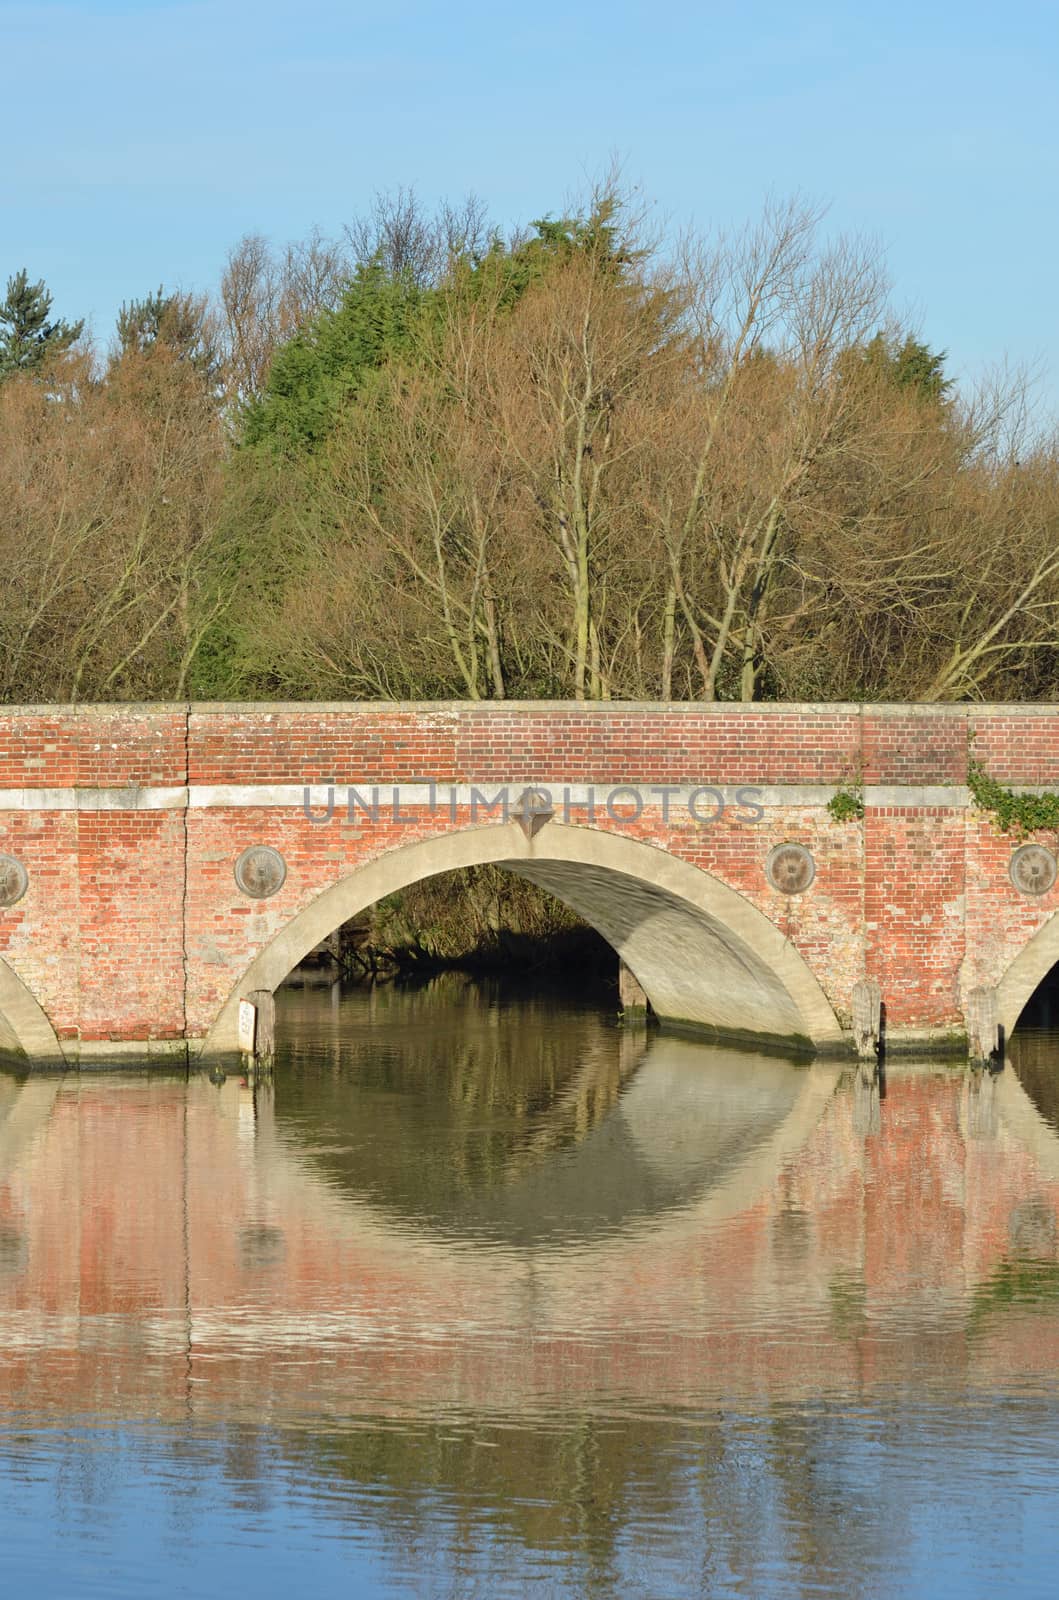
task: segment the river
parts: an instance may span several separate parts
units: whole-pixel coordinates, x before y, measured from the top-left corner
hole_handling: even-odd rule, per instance
[[[5,1593],[47,1597],[279,1595],[980,1596],[1053,1594],[1059,1540],[1059,1032],[1015,1034],[1011,1064],[996,1075],[936,1063],[891,1061],[879,1082],[850,1063],[784,1061],[618,1026],[601,996],[442,977],[424,985],[340,986],[305,971],[279,992],[276,1071],[268,1082],[202,1071],[0,1076],[0,1519]]]

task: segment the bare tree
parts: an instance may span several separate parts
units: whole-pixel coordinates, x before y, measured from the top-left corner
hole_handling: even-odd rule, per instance
[[[323,310],[336,308],[355,264],[343,245],[314,230],[304,240],[291,243],[277,253],[262,235],[247,234],[229,254],[219,291],[226,338],[229,395],[233,401],[244,402],[262,393],[276,348]]]
[[[419,288],[435,287],[444,281],[455,260],[479,257],[488,246],[489,238],[485,206],[474,194],[457,204],[445,202],[432,215],[425,210],[412,188],[402,186],[393,191],[376,193],[369,211],[346,226],[346,237],[353,260],[360,265],[379,263],[389,275],[407,278]]]
[[[0,544],[8,574],[0,633],[0,695],[9,700],[182,696],[209,618],[225,600],[218,594],[207,604],[202,580],[205,556],[216,540],[223,444],[212,392],[195,368],[168,349],[131,350],[112,366],[106,383],[94,382],[87,371],[65,397],[24,380],[5,385],[0,397]]]

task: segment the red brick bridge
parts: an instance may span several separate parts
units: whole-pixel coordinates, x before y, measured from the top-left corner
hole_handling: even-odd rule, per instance
[[[492,861],[533,880],[571,904],[614,945],[662,1019],[719,1034],[845,1048],[854,984],[867,977],[881,986],[890,1043],[922,1048],[961,1039],[969,993],[995,990],[999,1022],[1009,1032],[1039,982],[1059,960],[1054,834],[1035,834],[1029,858],[966,788],[969,751],[994,779],[1015,788],[1059,789],[1059,709],[1041,706],[511,704],[189,705],[18,708],[0,712],[0,1048],[44,1061],[236,1048],[239,998],[271,988],[341,923],[381,897],[438,872]],[[852,791],[854,814],[839,821],[827,807],[841,787]]]

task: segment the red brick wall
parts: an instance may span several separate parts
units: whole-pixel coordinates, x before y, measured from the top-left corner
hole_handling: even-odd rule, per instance
[[[970,750],[1004,783],[1059,786],[1059,712],[1043,707],[577,706],[539,705],[43,708],[0,712],[0,790],[84,790],[215,785],[407,783],[429,779],[489,785],[526,783],[834,786],[859,774],[872,786],[962,786]],[[262,945],[328,885],[388,848],[471,823],[468,813],[421,815],[412,827],[340,818],[323,828],[306,822],[299,807],[234,807],[143,809],[56,809],[55,796],[8,797],[0,814],[0,847],[23,860],[31,881],[25,900],[0,913],[0,952],[42,1005],[60,1038],[167,1039],[203,1034]],[[768,915],[803,955],[841,1016],[859,976],[879,978],[892,1029],[959,1031],[964,993],[975,984],[995,983],[1026,942],[1059,906],[1059,887],[1040,899],[1025,898],[1008,882],[1007,863],[1015,841],[954,797],[904,795],[904,805],[870,804],[863,823],[835,824],[818,797],[789,796],[756,827],[727,818],[703,827],[676,808],[667,823],[655,810],[626,832],[673,852],[721,879]],[[287,884],[268,902],[249,901],[236,887],[231,868],[241,848],[256,842],[276,844],[288,861]],[[817,878],[807,894],[791,899],[769,889],[762,864],[773,842],[803,841],[816,856]],[[595,826],[615,827],[600,808]]]
[[[105,707],[48,707],[28,710],[0,709],[0,790],[21,787],[47,788],[65,786],[121,788],[129,785],[150,786],[185,782],[186,707],[109,706]]]
[[[305,708],[212,708],[193,711],[189,725],[189,782],[201,784],[262,781],[303,783],[396,782],[416,780],[504,782],[550,777],[573,782],[772,783],[832,784],[852,775],[859,765],[859,714],[856,708],[739,707],[682,705],[665,708],[609,707],[535,704],[518,706],[354,707],[343,710]]]

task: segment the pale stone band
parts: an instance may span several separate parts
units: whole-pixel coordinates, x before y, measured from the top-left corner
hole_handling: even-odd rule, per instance
[[[395,789],[399,806],[411,809],[434,805],[438,810],[475,805],[483,810],[503,790],[514,807],[526,787],[549,790],[553,805],[605,807],[610,796],[616,809],[639,802],[643,810],[687,810],[692,799],[702,810],[717,802],[709,797],[719,795],[727,806],[739,809],[825,806],[836,792],[836,785],[756,785],[749,781],[738,784],[665,785],[605,780],[589,784],[535,777],[504,781],[484,780],[476,784],[346,781],[329,784],[233,784],[108,788],[71,787],[0,789],[0,811],[144,811],[229,808],[305,808],[322,814],[331,802],[337,815],[345,813],[351,791],[357,792],[356,812],[377,803],[383,813],[393,809]],[[909,809],[963,809],[971,804],[967,786],[866,785],[862,792],[866,807]],[[1044,793],[1041,788],[1015,786],[1015,793]]]

